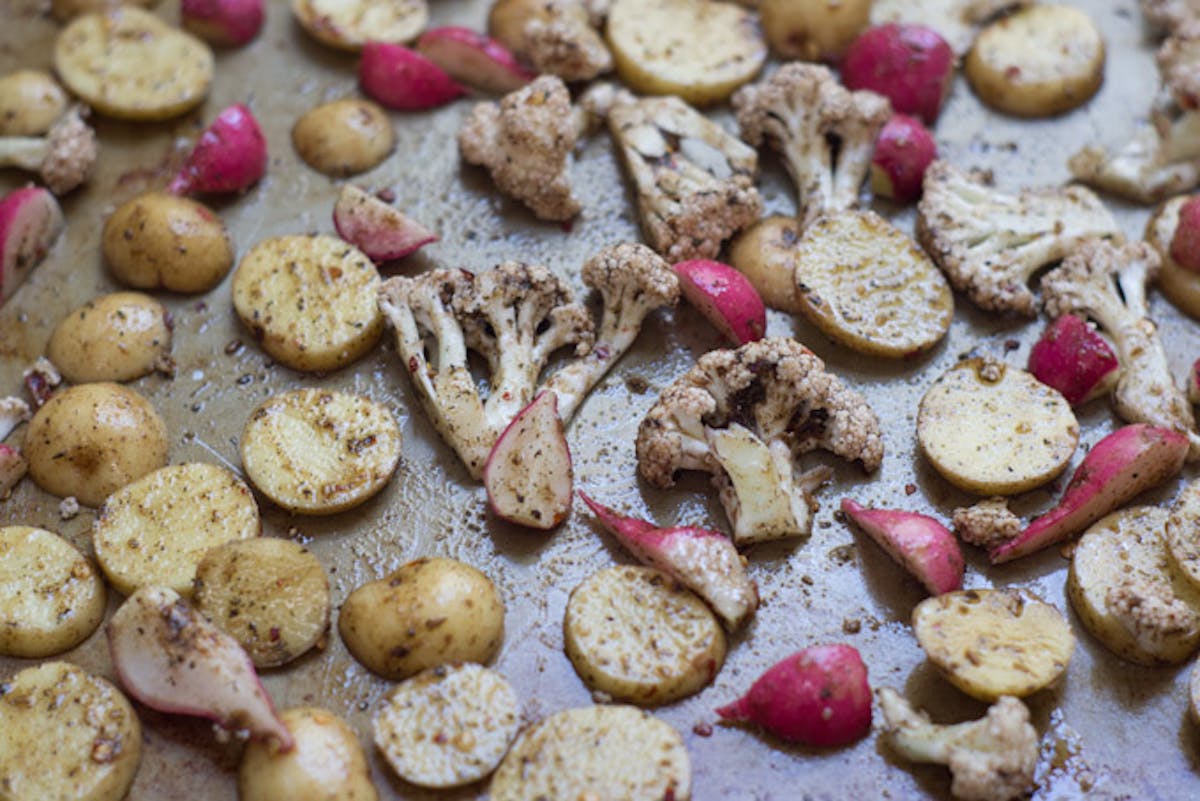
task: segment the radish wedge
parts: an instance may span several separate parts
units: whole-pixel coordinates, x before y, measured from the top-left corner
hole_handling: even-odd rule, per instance
[[[743,274],[731,266],[715,261],[701,259],[681,262],[672,267],[680,281],[680,286],[687,300],[715,327],[729,340],[736,345],[742,345],[764,337],[766,329],[766,314],[764,302],[755,288]]]
[[[550,530],[565,520],[571,508],[573,476],[571,457],[557,408],[557,395],[553,392],[542,392],[518,414],[501,435],[492,449],[484,467],[483,479],[492,511],[504,520],[535,529]]]
[[[0,296],[0,303],[10,297],[38,264],[57,240],[64,227],[64,219],[60,206],[52,193],[41,187],[27,186],[8,193],[0,202]]]
[[[1041,382],[1059,391],[1073,407],[1107,393],[1115,387],[1119,372],[1118,361],[1107,341],[1088,323],[1076,315],[1064,314],[1053,321],[1030,351],[1028,370]]]
[[[257,36],[264,22],[264,0],[181,0],[181,21],[184,28],[210,43],[220,47],[235,47],[247,44]]]
[[[1200,196],[1188,198],[1179,208],[1177,225],[1169,247],[1169,255],[1177,264],[1186,270],[1195,273],[1200,273]]]
[[[394,207],[357,187],[348,184],[343,187],[336,203],[333,214],[334,225],[340,237],[356,246],[374,262],[379,263],[402,258],[415,252],[425,245],[437,241],[438,236]]]
[[[106,630],[111,658],[121,685],[138,701],[161,712],[196,716],[214,720],[223,729],[248,732],[251,739],[275,741],[283,752],[293,748],[293,737],[277,715],[270,697],[261,684],[250,659],[235,639],[224,633],[188,605],[177,593],[167,588],[144,587],[130,596],[114,615]]]
[[[521,88],[537,76],[522,66],[505,46],[496,40],[468,28],[457,26],[443,26],[426,31],[417,42],[416,50],[442,69],[453,79],[482,91],[499,94],[506,94]]]
[[[869,509],[848,498],[842,498],[840,509],[898,563],[917,578],[932,596],[961,589],[964,570],[964,559],[959,543],[951,531],[932,517],[903,510]]]
[[[172,194],[187,195],[196,193],[219,194],[243,192],[259,181],[265,173],[268,159],[266,140],[256,119],[247,107],[241,104],[235,104],[222,110],[197,141],[184,166],[167,187]]]
[[[878,136],[872,161],[870,177],[872,190],[876,195],[889,198],[902,203],[915,203],[921,196],[924,176],[927,168],[937,157],[937,145],[931,133],[917,119],[901,114],[895,114],[886,123]]]
[[[442,106],[465,94],[465,89],[436,64],[424,55],[398,44],[371,41],[363,47],[358,73],[361,86],[366,94],[388,108],[405,111],[424,110]]]
[[[644,564],[658,569],[693,591],[709,604],[730,630],[736,630],[755,612],[759,602],[756,585],[746,574],[744,563],[731,541],[720,533],[695,527],[658,528],[646,521],[623,515],[596,502],[580,490],[578,495],[620,543]]]
[[[1179,432],[1143,424],[1136,424],[1120,428],[1094,445],[1075,472],[1058,505],[1032,522],[1013,540],[991,550],[988,555],[993,563],[1002,563],[1030,554],[1073,536],[1145,490],[1157,485],[1180,472],[1189,449],[1189,439]]]

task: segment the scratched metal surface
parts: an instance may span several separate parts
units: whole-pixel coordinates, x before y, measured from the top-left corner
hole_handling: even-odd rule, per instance
[[[977,349],[1022,365],[1040,326],[976,315],[961,303],[945,343],[921,360],[899,364],[863,358],[834,345],[801,322],[773,312],[769,333],[796,335],[870,398],[884,422],[887,456],[878,476],[839,463],[835,483],[825,488],[812,540],[756,549],[749,560],[764,603],[753,623],[733,640],[727,662],[713,684],[696,696],[657,711],[682,733],[693,760],[695,799],[947,798],[949,781],[943,769],[899,767],[873,735],[852,747],[822,752],[784,746],[746,730],[718,726],[702,737],[714,707],[735,697],[766,667],[800,647],[826,641],[848,641],[863,652],[873,685],[899,686],[941,720],[977,717],[984,707],[951,688],[927,666],[906,622],[923,593],[875,547],[832,519],[841,495],[946,515],[965,500],[915,455],[914,414],[923,390],[962,354]],[[389,405],[403,425],[403,466],[386,490],[359,510],[326,519],[289,516],[260,498],[266,535],[296,537],[314,550],[330,573],[335,605],[357,586],[421,555],[448,555],[476,565],[493,577],[508,604],[505,644],[495,666],[516,685],[526,721],[591,700],[562,651],[561,621],[568,594],[587,574],[626,557],[578,510],[553,535],[522,533],[487,516],[484,497],[424,419],[387,343],[356,364],[326,376],[303,375],[271,363],[233,319],[228,280],[203,297],[162,296],[175,317],[178,376],[134,382],[169,423],[172,462],[209,459],[240,471],[236,440],[249,410],[270,394],[295,386],[326,386],[356,391]],[[90,186],[66,199],[67,235],[0,313],[0,393],[18,392],[21,370],[42,351],[54,324],[78,303],[117,287],[98,255],[101,223],[117,204],[147,188],[163,186],[185,138],[229,102],[248,102],[262,122],[272,151],[269,176],[245,196],[217,205],[240,252],[269,235],[333,230],[330,215],[339,184],[304,167],[290,146],[289,128],[301,113],[324,100],[355,94],[354,59],[311,42],[275,0],[265,33],[245,50],[219,53],[214,91],[196,115],[170,123],[134,126],[98,119],[103,156]],[[482,174],[460,167],[452,141],[468,100],[429,114],[393,114],[399,142],[393,157],[355,182],[373,189],[392,187],[400,207],[440,232],[442,239],[400,268],[409,273],[440,264],[482,269],[509,257],[545,262],[579,287],[578,266],[600,246],[637,235],[627,192],[605,137],[583,146],[572,173],[586,210],[570,229],[538,223],[519,207],[498,197]],[[1200,736],[1185,715],[1187,669],[1148,670],[1120,662],[1084,633],[1072,615],[1080,642],[1063,684],[1029,699],[1040,731],[1079,732],[1084,760],[1096,782],[1091,798],[1179,799],[1200,797]],[[1110,51],[1104,88],[1091,104],[1056,120],[1019,122],[984,111],[960,76],[937,131],[943,154],[961,165],[993,167],[1002,187],[1063,182],[1066,156],[1085,141],[1122,142],[1155,88],[1151,49],[1132,0],[1082,2],[1104,30]],[[569,432],[579,486],[601,500],[660,521],[725,525],[705,478],[689,476],[670,492],[653,491],[636,480],[632,441],[636,423],[664,386],[719,340],[693,311],[684,307],[651,320],[638,345],[585,405]],[[264,677],[279,706],[321,705],[347,717],[366,746],[381,797],[464,799],[485,796],[484,785],[434,795],[404,784],[385,771],[370,744],[370,715],[389,685],[356,664],[333,633],[326,648]],[[147,732],[144,756],[130,799],[234,798],[237,746],[216,744],[208,725],[139,709]],[[0,0],[0,73],[24,66],[47,67],[56,26],[27,0]],[[1027,585],[1065,611],[1065,560],[1052,552],[995,570],[971,553],[968,586]],[[0,510],[0,522],[43,525],[90,552],[90,511],[60,522],[56,501],[26,481]],[[1178,375],[1200,350],[1198,328],[1157,296],[1152,301]],[[486,1],[440,0],[432,4],[432,23],[483,26]],[[764,195],[769,211],[789,213],[794,200],[777,161],[764,158]],[[104,639],[98,634],[62,657],[111,677]],[[1108,407],[1096,402],[1080,414],[1088,445],[1114,426]],[[1080,797],[1069,779],[1043,786],[1038,798]],[[1127,235],[1139,236],[1147,211],[1119,208]],[[1053,493],[1043,489],[1024,499],[1021,511],[1044,509]],[[911,213],[876,205],[911,231]],[[0,657],[0,677],[29,663]],[[18,173],[2,171],[3,189],[21,183]],[[157,12],[176,21],[178,7],[168,2]],[[1150,499],[1168,500],[1180,481]]]

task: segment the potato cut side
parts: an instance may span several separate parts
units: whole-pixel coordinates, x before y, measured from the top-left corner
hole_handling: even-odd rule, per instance
[[[401,433],[390,410],[364,397],[329,390],[305,389],[286,392],[268,399],[254,411],[243,429],[240,446],[244,470],[253,485],[278,505],[290,511],[318,515],[338,513],[361,504],[384,488],[399,464]]]
[[[374,346],[384,329],[376,298],[380,280],[373,262],[357,248],[335,237],[290,235],[268,239],[253,247],[242,259],[234,274],[232,289],[235,311],[269,355],[291,368],[307,371],[334,370],[359,358]]]
[[[57,325],[47,346],[47,355],[68,382],[77,383],[96,381],[129,381],[159,370],[172,370],[170,358],[172,334],[166,309],[155,299],[145,294],[133,292],[116,292],[93,299],[71,313]]]
[[[805,230],[798,246],[794,279],[800,312],[830,337],[854,351],[891,358],[904,358],[932,348],[945,334],[953,317],[953,298],[947,279],[922,250],[890,222],[871,211],[847,211],[819,218]]]
[[[24,526],[0,527],[0,654],[28,658],[46,657],[66,651],[85,640],[101,623],[105,609],[105,589],[99,574],[86,557],[65,540],[50,531]]]
[[[378,41],[398,44],[413,41],[423,32],[428,22],[428,8],[426,0],[292,0],[292,10],[296,18],[309,34],[321,42],[332,47],[352,51],[359,51],[367,41]]]
[[[377,801],[378,794],[371,780],[371,773],[366,757],[354,731],[346,722],[332,713],[321,708],[304,707],[284,710],[278,715],[294,739],[294,749],[280,754],[272,743],[256,740],[247,744],[238,773],[238,801],[318,801]]]
[[[439,788],[458,787],[484,778],[497,767],[517,733],[519,708],[515,692],[509,683],[496,672],[475,664],[449,664],[427,670],[403,682],[384,701],[374,721],[374,741],[393,770],[406,781],[422,787]]]
[[[690,798],[691,778],[690,760],[680,735],[670,726],[638,708],[627,706],[593,706],[566,710],[550,716],[524,731],[492,777],[489,792],[490,801],[528,801],[532,799],[573,799],[596,798],[606,801],[644,801],[666,799],[685,801]]]
[[[329,583],[322,565],[312,552],[295,542],[276,538],[258,537],[226,543],[208,551],[196,569],[194,598],[197,608],[219,628],[236,639],[250,656],[256,667],[273,667],[289,662],[315,646],[325,634],[328,627],[331,603]]]
[[[1070,603],[1090,633],[1118,656],[1141,665],[1163,665],[1183,662],[1200,647],[1200,590],[1174,569],[1164,537],[1169,512],[1155,507],[1135,507],[1113,513],[1091,526],[1074,548],[1067,584]]]
[[[645,705],[666,704],[692,694],[710,683],[723,664],[726,648],[724,633],[712,612],[697,595],[663,573],[650,567],[620,566],[599,571],[571,592],[564,619],[565,650],[577,672],[590,688],[618,700]]]
[[[1200,590],[1200,480],[1195,480],[1185,487],[1170,510],[1165,527],[1166,542],[1175,569]]]
[[[606,34],[619,77],[637,93],[655,95],[676,95],[692,105],[709,105],[724,101],[740,86],[752,80],[762,68],[767,55],[767,48],[755,16],[748,10],[731,3],[702,0],[615,0],[609,10]]]
[[[1024,117],[1047,117],[1077,108],[1091,98],[1104,80],[1105,46],[1097,26],[1086,13],[1074,7],[1059,5],[1034,5],[997,20],[979,34],[965,61],[965,73],[975,91],[983,102],[997,110]]]
[[[1144,233],[1145,241],[1156,249],[1161,259],[1161,266],[1157,278],[1158,286],[1169,300],[1183,312],[1195,318],[1200,318],[1200,274],[1182,266],[1171,256],[1170,249],[1179,221],[1180,212],[1189,196],[1181,196],[1172,199],[1163,204],[1148,222]]]
[[[1042,601],[1026,590],[1007,589],[1003,590],[968,590],[949,593],[927,599],[917,606],[913,614],[914,632],[927,657],[953,685],[974,698],[990,702],[1004,695],[1027,696],[1052,684],[1065,670],[1075,647],[1075,638],[1065,617],[1053,606]]]
[[[102,114],[128,120],[163,120],[178,116],[200,104],[208,94],[214,75],[214,58],[209,46],[196,37],[170,26],[151,13],[136,7],[124,6],[104,12],[89,13],[75,19],[58,35],[54,50],[55,69],[66,87]]]
[[[97,559],[107,578],[120,593],[127,595],[144,586],[168,587],[183,596],[191,597],[196,569],[208,550],[227,542],[258,537],[261,527],[257,506],[247,485],[226,468],[202,462],[162,467],[112,494],[99,510],[92,533]]]
[[[1067,467],[1079,441],[1079,425],[1069,404],[1060,393],[1038,381],[1026,371],[987,357],[963,361],[936,380],[920,402],[917,424],[918,441],[926,457],[941,475],[960,488],[981,495],[1010,495],[1034,489],[1054,479]]]
[[[142,744],[141,725],[130,703],[114,685],[66,662],[50,662],[23,670],[0,684],[0,797],[23,801],[122,801],[132,783],[140,760]]]

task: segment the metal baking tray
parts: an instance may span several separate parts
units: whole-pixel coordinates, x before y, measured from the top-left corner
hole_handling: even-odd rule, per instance
[[[808,644],[843,640],[861,649],[873,686],[896,686],[942,721],[979,717],[984,708],[945,683],[925,661],[907,622],[924,593],[877,548],[833,518],[838,499],[849,493],[863,503],[900,506],[945,517],[968,499],[939,478],[915,451],[915,408],[926,387],[967,352],[991,353],[1021,365],[1043,324],[983,316],[960,299],[951,332],[931,354],[906,362],[876,361],[836,346],[803,321],[772,312],[769,333],[797,336],[870,400],[885,425],[886,458],[876,476],[833,460],[837,478],[823,490],[812,539],[756,548],[749,559],[764,602],[752,624],[732,639],[727,662],[711,686],[687,700],[657,710],[687,741],[697,799],[949,798],[949,777],[944,768],[901,765],[872,736],[848,748],[820,751],[786,746],[746,729],[718,726],[712,709],[738,696],[767,665]],[[264,398],[292,386],[325,386],[361,393],[390,406],[404,429],[403,464],[391,484],[365,507],[330,518],[292,517],[260,498],[266,535],[296,538],[316,552],[329,572],[336,606],[354,588],[422,555],[453,556],[483,569],[498,584],[507,604],[506,639],[495,666],[515,684],[526,721],[593,700],[562,651],[561,623],[568,593],[601,566],[630,561],[579,509],[553,534],[534,534],[502,524],[486,513],[484,496],[426,420],[388,342],[346,369],[322,376],[301,374],[272,363],[233,318],[228,280],[203,297],[161,296],[174,316],[177,375],[134,382],[168,421],[172,462],[210,460],[240,471],[236,439],[250,410]],[[116,287],[98,251],[102,221],[121,201],[165,183],[190,137],[224,105],[246,101],[261,121],[271,149],[269,175],[247,195],[217,204],[240,252],[269,235],[332,231],[331,210],[340,184],[306,168],[291,149],[289,130],[301,113],[323,101],[356,94],[353,57],[319,46],[292,21],[285,2],[272,2],[265,33],[246,49],[218,53],[216,86],[201,110],[170,123],[134,125],[96,118],[103,154],[90,184],[63,201],[69,230],[46,260],[0,312],[0,393],[19,392],[22,369],[41,353],[55,323],[73,307]],[[1067,562],[1055,550],[999,568],[991,568],[977,551],[969,554],[968,586],[1027,586],[1069,614],[1080,640],[1064,682],[1029,699],[1036,724],[1059,756],[1036,798],[1200,798],[1200,730],[1185,718],[1187,668],[1145,669],[1120,661],[1087,635],[1069,610],[1064,590]],[[453,136],[470,100],[434,112],[393,115],[398,141],[394,156],[354,183],[395,192],[397,205],[439,232],[442,239],[399,267],[406,274],[441,265],[480,270],[510,258],[546,263],[580,289],[579,266],[605,244],[639,237],[631,199],[606,136],[594,137],[578,153],[572,176],[586,210],[569,226],[543,224],[494,191],[484,174],[460,165]],[[1103,30],[1109,48],[1105,85],[1089,105],[1053,120],[1019,121],[985,111],[959,76],[936,132],[943,155],[960,165],[991,168],[1003,188],[1066,182],[1066,157],[1085,142],[1122,143],[1157,89],[1152,45],[1133,0],[1080,0]],[[632,442],[637,423],[662,388],[720,340],[693,310],[685,306],[650,319],[637,345],[586,403],[569,431],[579,486],[607,503],[660,521],[726,525],[706,477],[688,476],[672,491],[653,490],[637,480]],[[386,771],[370,743],[371,714],[391,685],[358,666],[332,631],[325,648],[264,676],[278,706],[320,705],[350,721],[370,756],[375,783],[384,799],[484,798],[486,784],[435,794],[406,785]],[[147,741],[130,799],[234,798],[238,745],[217,743],[208,724],[139,708]],[[4,0],[0,18],[0,73],[24,66],[47,67],[57,26],[35,0]],[[49,527],[90,553],[91,510],[63,522],[57,502],[26,480],[0,509],[0,523]],[[1151,302],[1178,376],[1200,352],[1198,327],[1156,294]],[[768,212],[791,213],[794,196],[777,159],[764,155],[762,191]],[[430,24],[485,25],[487,0],[437,0]],[[100,633],[62,657],[106,677],[113,674]],[[1115,427],[1102,401],[1080,412],[1085,446]],[[1139,237],[1149,210],[1114,205],[1128,236]],[[1022,499],[1018,512],[1045,509],[1056,493],[1049,487]],[[874,204],[911,232],[912,211]],[[1146,500],[1166,503],[1184,483],[1181,479]],[[30,664],[0,657],[0,677]],[[20,173],[1,171],[0,189],[23,183]],[[156,12],[177,22],[177,3],[167,1]]]

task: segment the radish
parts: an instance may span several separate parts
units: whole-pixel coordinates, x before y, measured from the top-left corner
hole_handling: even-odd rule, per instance
[[[871,186],[874,194],[904,203],[914,202],[920,198],[926,169],[937,157],[937,145],[931,133],[915,118],[897,113],[885,124],[877,139],[871,165]]]
[[[0,200],[0,284],[0,304],[11,296],[58,239],[65,225],[61,209],[53,194],[46,189],[32,185],[11,191]]]
[[[28,463],[19,449],[0,443],[0,501],[8,498],[12,490],[28,472]]]
[[[62,385],[63,379],[56,366],[45,357],[40,357],[35,360],[34,364],[23,372],[23,382],[32,401],[34,410],[40,409],[54,394],[58,387]]]
[[[366,94],[389,108],[405,111],[426,110],[444,105],[465,94],[466,90],[433,61],[416,51],[397,44],[373,41],[363,47],[359,70],[359,81]]]
[[[868,29],[850,44],[841,66],[842,79],[846,87],[852,90],[869,89],[888,98],[895,112],[919,116],[926,124],[932,126],[937,120],[942,104],[949,92],[954,75],[955,57],[953,50],[944,38],[931,28],[922,25],[892,23]]]
[[[181,0],[181,21],[184,28],[210,43],[222,47],[237,47],[247,44],[257,36],[264,22],[264,0]]]
[[[766,310],[762,299],[753,285],[741,272],[726,264],[710,260],[699,259],[676,263],[672,268],[680,280],[680,286],[686,299],[715,327],[736,346],[763,338],[766,330]]]
[[[849,498],[842,498],[841,510],[897,562],[917,578],[933,596],[961,589],[964,570],[964,559],[959,543],[951,531],[932,517],[902,510],[868,509]]]
[[[266,141],[256,119],[247,107],[241,104],[236,104],[223,109],[198,139],[184,166],[168,186],[168,191],[179,196],[197,193],[216,194],[243,192],[259,181],[265,173],[268,158]]]
[[[371,259],[378,263],[402,258],[439,239],[433,232],[377,197],[347,183],[340,193],[333,212],[334,225],[340,237],[356,246]]]
[[[1200,196],[1190,198],[1180,207],[1177,225],[1169,247],[1170,256],[1178,265],[1191,272],[1200,272]]]
[[[1059,391],[1072,406],[1079,405],[1109,392],[1114,388],[1119,374],[1119,363],[1110,345],[1091,325],[1077,315],[1063,314],[1051,323],[1031,350],[1027,369],[1041,382]]]
[[[580,490],[578,495],[620,543],[644,564],[662,571],[700,596],[719,615],[730,630],[738,629],[758,607],[757,587],[746,574],[744,562],[731,541],[719,532],[693,527],[658,528],[646,521],[623,515],[596,502]]]
[[[492,511],[504,520],[535,529],[550,530],[565,520],[571,508],[573,474],[571,458],[562,423],[558,415],[557,393],[551,391],[538,394],[530,404],[520,411],[500,436],[492,449],[484,466],[483,479]]]
[[[1033,521],[1014,539],[991,550],[988,555],[993,563],[1001,563],[1027,555],[1079,533],[1095,522],[1142,492],[1179,473],[1189,450],[1189,441],[1186,435],[1168,429],[1142,424],[1121,427],[1094,445],[1075,472],[1058,505]]]
[[[520,89],[537,76],[522,66],[508,49],[498,41],[468,28],[457,26],[443,26],[426,31],[417,42],[416,50],[448,74],[450,78],[485,92],[504,94]]]
[[[715,710],[726,721],[755,723],[783,740],[818,747],[835,747],[849,744],[865,737],[871,729],[872,700],[867,678],[867,669],[856,649],[844,643],[809,647],[786,658],[766,671],[740,700]]]
[[[160,712],[197,716],[213,720],[223,729],[248,732],[252,739],[275,741],[284,752],[293,748],[293,737],[276,714],[272,700],[260,682],[250,658],[235,639],[221,631],[193,609],[172,589],[147,586],[133,593],[115,613],[106,630],[112,662],[120,683],[135,699]]]

